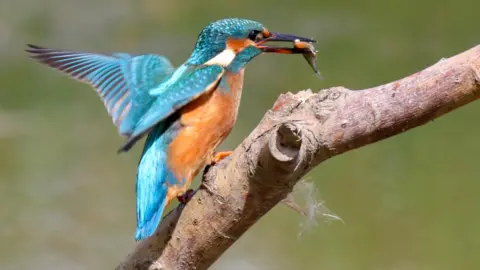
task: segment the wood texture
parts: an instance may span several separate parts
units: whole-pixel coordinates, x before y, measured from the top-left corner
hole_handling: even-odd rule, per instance
[[[185,207],[181,206],[165,217],[154,236],[139,243],[133,251],[116,269],[207,269],[246,231],[258,220],[289,194],[297,181],[314,167],[330,157],[395,135],[426,123],[480,97],[480,45],[453,57],[443,59],[429,68],[397,81],[369,89],[353,91],[342,87],[334,87],[313,93],[309,90],[293,94],[289,93],[281,95],[259,124],[230,157],[211,168],[204,175],[204,184]]]

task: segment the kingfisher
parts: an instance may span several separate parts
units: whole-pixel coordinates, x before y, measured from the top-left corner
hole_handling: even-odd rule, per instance
[[[97,92],[120,135],[127,139],[117,152],[127,152],[142,136],[147,136],[137,170],[136,181],[136,206],[137,226],[135,236],[137,241],[151,236],[155,231],[162,217],[164,210],[175,197],[184,202],[191,193],[189,186],[199,171],[207,165],[214,164],[229,155],[232,151],[214,152],[228,135],[236,122],[242,91],[245,66],[254,58],[263,53],[297,54],[302,52],[297,49],[286,46],[270,46],[268,42],[302,42],[315,43],[313,39],[286,34],[271,32],[259,22],[237,18],[227,18],[210,23],[199,34],[192,53],[185,63],[175,68],[166,57],[155,54],[144,54],[136,55],[125,53],[104,54],[47,48],[29,44],[27,51],[31,57],[80,81],[88,84]]]

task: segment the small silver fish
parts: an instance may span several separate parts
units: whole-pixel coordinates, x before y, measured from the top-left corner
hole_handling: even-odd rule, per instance
[[[294,43],[294,47],[302,51],[303,56],[308,63],[312,68],[317,76],[322,80],[324,79],[322,75],[318,69],[316,65],[316,55],[317,51],[312,43],[304,42],[299,40],[295,40]]]

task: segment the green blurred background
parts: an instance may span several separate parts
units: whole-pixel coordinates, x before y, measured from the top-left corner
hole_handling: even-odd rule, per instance
[[[281,92],[310,88],[316,90],[338,85],[359,89],[385,83],[409,75],[438,61],[472,47],[480,42],[479,14],[480,0],[385,1],[381,0],[212,1],[110,0],[46,0],[42,1],[0,0],[0,269],[112,269],[134,247],[135,211],[135,171],[141,148],[141,143],[129,154],[117,155],[116,150],[122,142],[97,96],[90,88],[35,63],[23,51],[25,43],[70,49],[104,52],[158,53],[168,56],[177,66],[189,56],[200,29],[211,21],[226,17],[243,17],[261,21],[271,30],[313,37],[318,40],[319,66],[325,77],[324,82],[317,79],[302,57],[271,55],[258,57],[248,67],[238,122],[222,149],[234,148],[250,133]],[[302,230],[305,219],[284,206],[277,206],[240,239],[215,265],[212,269],[393,269],[480,269],[480,204],[477,198],[480,191],[480,146],[479,103],[473,103],[427,125],[379,143],[350,152],[323,163],[306,178],[315,184],[327,207],[343,219],[344,223],[320,217],[317,226]]]

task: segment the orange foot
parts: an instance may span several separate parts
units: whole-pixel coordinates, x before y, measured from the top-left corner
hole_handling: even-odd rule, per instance
[[[232,154],[233,151],[223,151],[221,152],[217,152],[215,153],[211,163],[211,165],[213,165],[219,162],[231,154]]]
[[[187,204],[190,199],[192,198],[196,191],[192,190],[194,189],[188,189],[184,194],[177,196],[178,201],[183,204]]]

